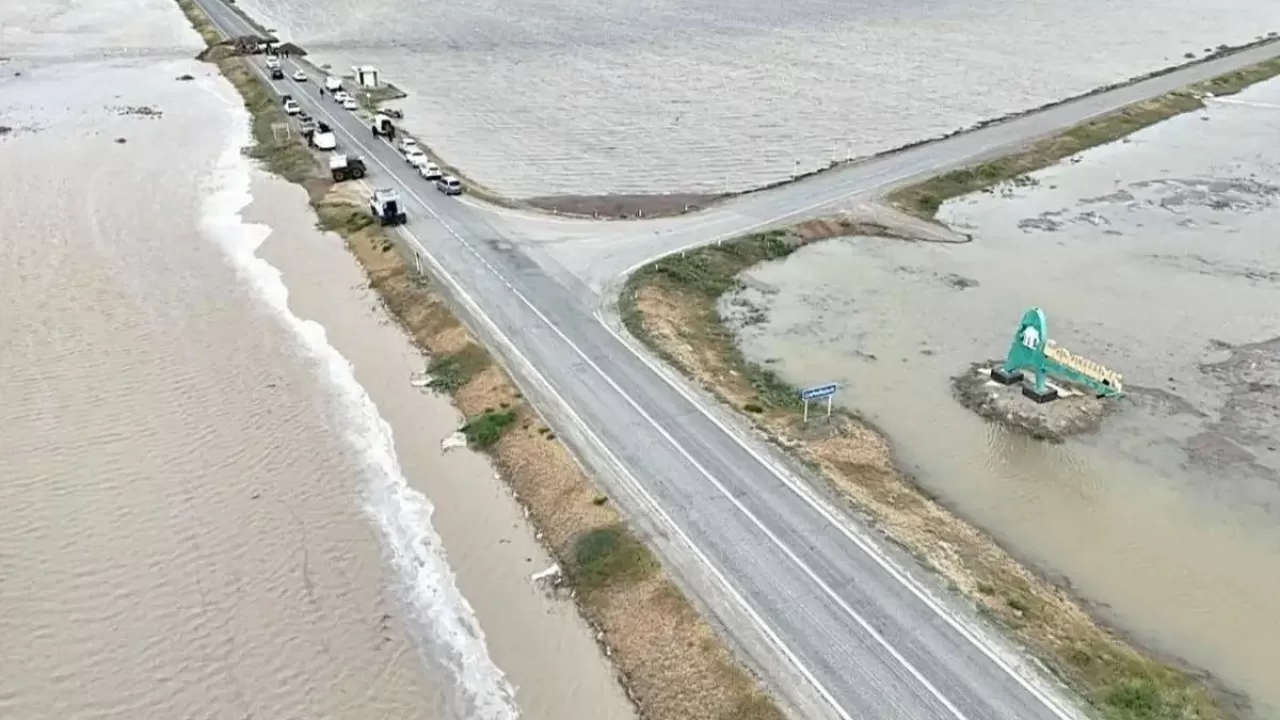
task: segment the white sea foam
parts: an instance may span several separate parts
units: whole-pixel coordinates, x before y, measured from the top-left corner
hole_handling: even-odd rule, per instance
[[[513,720],[519,716],[513,686],[488,655],[484,635],[472,609],[456,585],[441,540],[430,523],[434,508],[425,496],[409,487],[400,469],[393,445],[392,428],[380,415],[374,402],[355,378],[352,366],[327,340],[324,326],[295,316],[288,307],[288,290],[278,270],[255,254],[271,232],[270,227],[243,222],[241,212],[251,201],[250,166],[240,149],[250,141],[248,114],[224,86],[215,89],[235,116],[234,129],[208,189],[204,205],[203,229],[224,248],[241,276],[251,282],[267,305],[298,338],[306,351],[321,364],[345,411],[346,437],[369,467],[369,481],[365,496],[365,509],[381,529],[397,574],[404,587],[413,613],[408,624],[420,647],[434,661],[444,665],[453,676],[458,715],[469,720]]]

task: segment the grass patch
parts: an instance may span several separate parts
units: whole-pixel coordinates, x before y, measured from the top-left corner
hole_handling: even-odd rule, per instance
[[[991,161],[949,172],[891,193],[887,198],[898,207],[923,219],[933,219],[944,201],[1012,181],[1090,148],[1115,141],[1165,120],[1204,107],[1200,97],[1209,92],[1217,96],[1234,94],[1254,84],[1280,75],[1280,57],[1210,79],[1147,101],[1130,106],[1071,128],[1055,136],[1032,144],[1019,152]]]
[[[466,385],[479,373],[491,365],[491,360],[487,352],[480,346],[469,342],[463,349],[453,353],[433,358],[428,366],[427,371],[431,378],[427,386],[437,391],[452,394]]]
[[[486,449],[493,446],[502,436],[505,430],[516,421],[516,413],[509,410],[505,411],[486,411],[470,419],[461,429],[468,441],[468,446],[477,449]]]
[[[375,221],[371,214],[367,212],[363,208],[347,204],[331,204],[319,203],[315,206],[320,227],[326,230],[345,235],[354,234],[374,225]]]
[[[659,564],[647,548],[621,525],[592,529],[580,535],[573,543],[573,560],[570,575],[575,586],[586,592],[602,589],[626,582],[634,582],[647,578],[658,569]]]
[[[743,374],[755,391],[755,397],[742,406],[755,415],[772,408],[799,407],[798,393],[771,370],[747,361],[737,349],[732,333],[721,321],[716,308],[717,299],[737,286],[740,272],[758,263],[786,258],[805,242],[780,230],[752,235],[736,241],[667,257],[643,268],[629,278],[620,297],[619,310],[624,324],[632,334],[648,343],[663,358],[678,365],[678,361],[667,353],[664,347],[650,338],[639,306],[637,292],[641,287],[657,287],[691,297],[699,310],[692,317],[691,334],[702,337],[707,345],[723,355],[726,365]]]
[[[888,447],[876,433],[846,413],[837,413],[838,433],[809,435],[799,422],[797,391],[772,372],[749,361],[738,348],[732,330],[725,325],[716,308],[723,294],[737,288],[740,273],[756,263],[784,258],[805,242],[795,230],[752,236],[657,261],[629,277],[619,298],[619,310],[627,329],[663,359],[710,390],[773,438],[789,437],[791,454],[826,478],[852,502],[890,531],[894,540],[945,577],[951,587],[975,603],[983,615],[996,622],[1078,692],[1108,720],[1221,720],[1239,715],[1224,693],[1216,693],[1191,673],[1144,654],[1093,621],[1076,603],[1032,574],[990,540],[929,499],[908,478],[894,468]]]

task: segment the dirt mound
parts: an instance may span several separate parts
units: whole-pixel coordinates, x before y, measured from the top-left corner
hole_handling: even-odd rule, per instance
[[[1096,431],[1110,408],[1108,401],[1076,388],[1063,388],[1068,393],[1051,402],[1040,404],[1023,396],[1021,384],[1006,386],[991,380],[990,369],[1001,365],[999,360],[976,364],[952,380],[953,393],[961,404],[983,417],[1037,439],[1060,442],[1073,435]]]

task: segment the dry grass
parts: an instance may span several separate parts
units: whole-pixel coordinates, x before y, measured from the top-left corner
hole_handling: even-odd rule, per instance
[[[584,617],[597,629],[642,717],[651,720],[782,720],[782,713],[669,580],[652,554],[623,524],[619,515],[496,364],[453,315],[441,295],[397,251],[392,238],[363,212],[363,199],[352,184],[335,184],[322,175],[319,160],[299,141],[277,142],[271,126],[285,118],[274,98],[241,58],[210,51],[204,57],[215,63],[239,90],[253,115],[256,146],[247,151],[268,169],[307,188],[320,225],[342,235],[391,315],[431,359],[437,389],[451,394],[480,445],[484,445],[575,585],[577,602]],[[193,24],[215,51],[219,40],[206,19],[189,0],[177,0]]]
[[[814,469],[860,511],[1001,626],[1079,692],[1105,717],[1114,720],[1204,720],[1233,717],[1240,711],[1225,694],[1219,694],[1186,671],[1140,651],[1094,621],[1073,598],[1023,566],[987,536],[926,496],[892,463],[890,447],[882,436],[850,414],[838,413],[830,427],[804,429],[800,423],[796,390],[768,370],[746,360],[716,310],[717,298],[735,287],[738,274],[755,263],[783,257],[807,242],[831,236],[838,228],[811,222],[796,232],[772,232],[658,261],[630,277],[619,306],[628,329],[664,359],[729,404],[745,411],[754,423]]]
[[[953,171],[891,193],[888,200],[905,211],[931,220],[946,200],[1019,179],[1029,173],[1042,169],[1079,152],[1120,139],[1165,120],[1203,107],[1202,98],[1206,92],[1221,96],[1234,94],[1254,84],[1280,75],[1280,57],[1235,71],[1120,110],[1077,126],[1050,138],[1035,143],[1016,153],[991,161]]]

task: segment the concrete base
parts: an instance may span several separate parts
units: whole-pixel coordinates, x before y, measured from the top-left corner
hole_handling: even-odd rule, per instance
[[[1024,377],[1024,373],[1019,370],[1008,372],[1002,367],[996,367],[991,370],[990,375],[991,379],[1003,385],[1009,386],[1021,382]]]
[[[1022,388],[1022,394],[1026,397],[1040,404],[1048,403],[1058,398],[1058,393],[1056,389],[1051,387],[1046,387],[1043,393],[1039,392],[1032,385],[1027,385]]]

